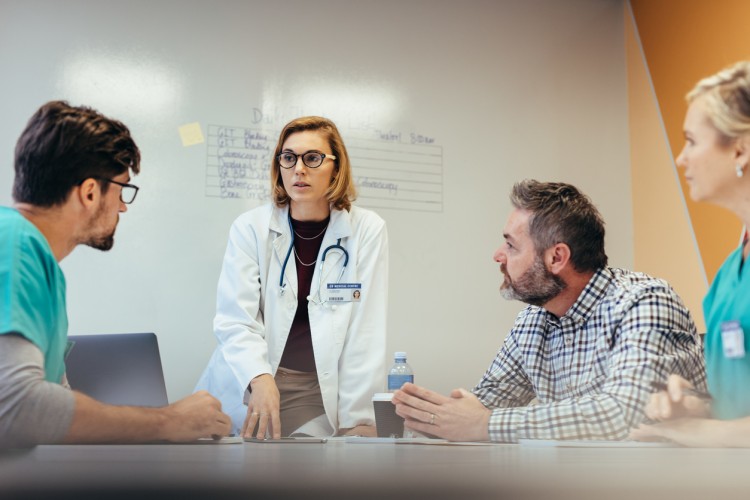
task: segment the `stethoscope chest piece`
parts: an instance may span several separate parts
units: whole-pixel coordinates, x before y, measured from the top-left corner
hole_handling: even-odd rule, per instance
[[[317,302],[312,295],[308,295],[307,300],[317,304],[323,304],[328,301],[322,297],[321,293],[322,281],[325,268],[325,263],[327,255],[332,250],[341,252],[343,259],[342,267],[336,283],[340,283],[349,261],[349,255],[347,251],[341,244],[341,238],[338,238],[336,243],[325,248],[321,254],[320,265],[320,269],[317,269],[318,275],[318,279]],[[291,239],[289,247],[282,265],[279,280],[279,296],[283,296],[287,285],[284,281],[285,273],[289,260],[294,248],[294,230],[291,220],[291,215],[290,213],[288,219],[290,230],[290,235]],[[331,309],[336,310],[335,304]]]

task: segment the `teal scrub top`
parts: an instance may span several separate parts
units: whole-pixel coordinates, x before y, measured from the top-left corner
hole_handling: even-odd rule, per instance
[[[36,345],[44,355],[45,380],[60,384],[64,371],[64,353],[67,341],[68,320],[66,309],[66,282],[62,271],[44,235],[16,210],[8,207],[0,207],[0,293],[0,334],[18,333]]]
[[[742,263],[742,246],[728,257],[719,270],[703,302],[703,307],[708,331],[705,340],[705,349],[707,376],[709,389],[714,399],[713,412],[719,419],[734,419],[750,415],[750,265]],[[740,358],[727,358],[724,353],[721,327],[723,323],[734,320],[739,322],[744,334],[745,356]]]

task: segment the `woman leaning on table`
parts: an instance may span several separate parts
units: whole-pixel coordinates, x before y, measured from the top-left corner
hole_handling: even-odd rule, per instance
[[[703,307],[708,330],[705,345],[708,384],[713,400],[709,404],[688,393],[689,383],[674,374],[669,378],[667,390],[653,395],[646,409],[647,417],[662,422],[634,429],[632,437],[638,439],[665,437],[688,446],[750,446],[750,288],[750,266],[746,262],[750,248],[746,231],[742,243],[723,263],[704,300]],[[691,198],[697,201],[705,201],[727,208],[739,217],[746,227],[750,227],[750,120],[750,62],[742,62],[700,81],[687,97],[689,106],[684,122],[685,147],[675,162],[684,168]]]
[[[375,435],[371,395],[381,390],[385,367],[385,328],[387,299],[388,243],[385,222],[373,212],[352,206],[355,189],[347,151],[335,124],[322,117],[302,117],[289,122],[281,132],[271,164],[272,202],[244,213],[232,225],[219,281],[214,329],[218,345],[195,390],[206,389],[223,402],[223,410],[232,417],[234,431],[246,437],[282,437],[293,433],[314,436],[341,434]]]

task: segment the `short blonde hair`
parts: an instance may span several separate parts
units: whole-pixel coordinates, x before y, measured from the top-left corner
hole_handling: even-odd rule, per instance
[[[280,172],[280,167],[277,157],[281,152],[285,141],[292,134],[303,131],[321,131],[328,141],[332,153],[335,158],[335,173],[331,183],[326,193],[327,200],[338,210],[350,210],[352,202],[356,199],[356,189],[351,171],[351,167],[347,151],[340,134],[335,124],[326,118],[315,116],[308,116],[298,118],[286,124],[281,133],[271,162],[271,185],[273,200],[277,206],[282,207],[289,204],[290,198],[283,185],[283,181]]]
[[[689,103],[702,96],[711,122],[721,135],[723,142],[727,143],[750,132],[750,61],[742,61],[735,64],[699,81],[696,85],[685,97]]]

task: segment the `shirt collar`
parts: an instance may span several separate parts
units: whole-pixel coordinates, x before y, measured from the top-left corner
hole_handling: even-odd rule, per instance
[[[611,282],[613,278],[613,274],[609,268],[605,267],[595,272],[574,303],[565,314],[562,318],[568,318],[577,323],[582,323],[586,321],[593,312],[598,303],[604,298]]]

